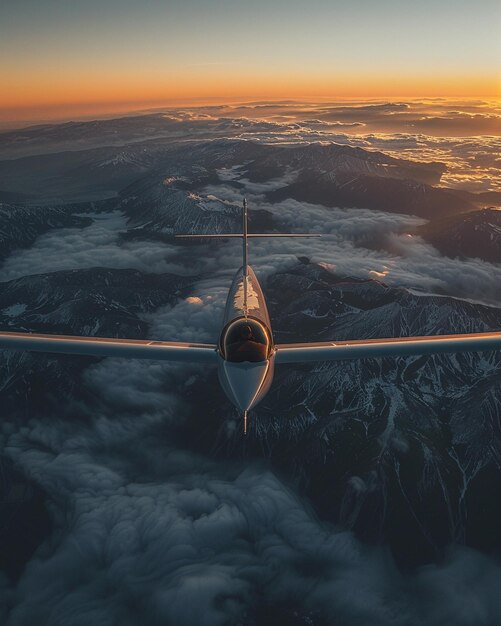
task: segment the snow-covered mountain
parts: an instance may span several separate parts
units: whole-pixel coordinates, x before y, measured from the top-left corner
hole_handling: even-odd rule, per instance
[[[348,173],[344,171],[334,176],[312,174],[301,178],[294,183],[267,193],[267,198],[274,203],[291,197],[299,201],[321,204],[325,206],[364,207],[375,210],[415,215],[429,219],[451,215],[475,209],[475,205],[468,200],[457,195],[454,191],[431,186],[422,182],[377,176],[360,175],[356,172]]]
[[[302,145],[282,146],[269,146],[266,154],[249,165],[248,171],[250,180],[259,182],[283,175],[288,171],[296,171],[304,176],[306,172],[327,179],[334,179],[338,173],[377,176],[385,178],[409,179],[430,184],[437,184],[447,167],[442,163],[422,163],[390,157],[380,152],[333,143],[310,143]]]
[[[30,624],[41,606],[54,619],[113,604],[154,623],[165,614],[157,608],[172,603],[164,592],[187,585],[189,599],[210,581],[207,605],[221,607],[221,621],[258,626],[277,624],[399,623],[402,593],[414,607],[425,594],[439,618],[428,620],[418,607],[405,624],[449,622],[439,589],[463,588],[475,577],[472,599],[493,571],[491,607],[496,609],[498,566],[493,557],[500,552],[501,375],[501,353],[467,354],[277,366],[272,390],[249,416],[249,435],[242,437],[241,416],[228,402],[212,368],[189,365],[0,351],[0,595],[0,623],[9,610],[12,623]],[[499,250],[498,212],[470,212],[498,192],[451,191],[440,186],[445,166],[437,160],[451,148],[450,137],[436,149],[424,137],[382,136],[359,138],[360,149],[326,140],[324,123],[305,125],[223,118],[215,113],[208,119],[175,119],[158,115],[29,129],[0,136],[0,261],[0,330],[215,341],[233,266],[240,262],[239,249],[216,242],[210,245],[172,239],[174,233],[240,232],[242,195],[250,196],[250,231],[318,230],[327,236],[312,240],[254,242],[251,258],[266,292],[276,342],[458,333],[501,329],[501,309],[458,298],[499,302],[497,257],[486,256]],[[363,599],[364,618],[350,622],[338,614],[346,589]],[[417,238],[405,238],[424,220],[388,212],[432,218],[419,233],[445,254],[480,257],[492,261],[447,259]],[[468,143],[454,148],[464,165],[478,147]],[[386,276],[392,285],[408,285],[428,293],[389,286],[366,276]],[[394,157],[411,154],[431,158],[429,163]],[[447,180],[459,180],[462,170],[450,169]],[[374,606],[383,606],[382,618],[374,619]],[[342,600],[326,610],[335,592]],[[225,596],[230,579],[235,592]]]
[[[457,542],[492,550],[501,547],[497,529],[501,521],[501,506],[489,491],[489,484],[501,479],[498,460],[501,452],[501,356],[497,353],[473,353],[469,354],[366,360],[278,368],[273,391],[255,411],[251,423],[251,446],[258,456],[265,448],[278,467],[296,473],[321,516],[354,529],[361,537],[373,541],[387,541],[400,564],[410,565],[438,558],[449,543]],[[414,295],[404,289],[394,289],[376,281],[338,277],[306,260],[295,268],[272,276],[266,285],[276,342],[283,342],[477,332],[501,328],[501,310],[445,297]]]
[[[289,197],[332,206],[366,207],[422,215],[444,215],[473,209],[475,196],[464,197],[449,190],[433,187],[440,179],[445,167],[442,163],[422,163],[390,157],[382,153],[333,143],[308,143],[289,145],[261,143],[249,140],[219,138],[191,142],[161,139],[131,143],[124,145],[35,156],[0,162],[0,187],[9,193],[29,193],[38,204],[99,200],[115,196],[133,181],[152,175],[165,179],[176,177],[184,182],[185,189],[197,193],[207,185],[229,184],[242,187],[247,182],[269,182],[268,198],[273,201]],[[230,171],[232,175],[230,180],[222,173]]]
[[[116,206],[127,216],[128,236],[142,236],[147,237],[156,234],[170,235],[186,233],[209,234],[241,232],[241,206],[224,201],[212,196],[202,195],[195,192],[186,191],[184,181],[174,176],[164,178],[154,175],[139,180],[123,190]],[[264,210],[250,210],[249,215],[249,224],[251,231],[264,232],[272,230],[274,225],[271,214]]]
[[[418,228],[416,233],[432,244],[443,254],[453,257],[472,257],[479,258],[492,263],[501,263],[501,210],[493,209],[484,209],[472,212],[464,213],[440,220],[435,220]]]
[[[185,278],[167,274],[146,274],[133,270],[119,270],[100,268],[94,268],[87,270],[75,270],[28,276],[0,284],[0,326],[3,330],[41,332],[57,334],[143,338],[147,336],[148,326],[142,317],[161,306],[174,303],[185,294],[190,281]],[[11,415],[39,414],[51,406],[53,410],[62,401],[71,403],[71,398],[79,398],[81,370],[96,359],[62,358],[4,351],[0,354],[1,388],[4,410]]]
[[[493,479],[499,480],[501,386],[501,356],[493,353],[386,359],[375,359],[346,363],[278,367],[270,396],[251,414],[250,435],[245,443],[238,431],[227,431],[226,420],[235,416],[219,389],[215,373],[192,381],[190,400],[193,419],[177,426],[176,433],[198,450],[207,453],[217,444],[218,455],[234,455],[236,448],[261,457],[264,449],[274,468],[297,478],[321,517],[353,529],[361,538],[372,542],[387,541],[401,565],[411,565],[437,559],[450,541],[497,550],[501,507],[488,489]],[[292,269],[272,275],[265,286],[277,342],[483,331],[501,328],[501,310],[446,297],[420,296],[373,281],[339,277],[304,259]],[[172,276],[143,274],[135,271],[94,269],[33,276],[0,285],[0,326],[5,329],[141,337],[149,333],[142,315],[164,304],[173,303],[186,291],[187,280]],[[0,354],[3,406],[12,419],[58,410],[62,419],[69,419],[68,411],[83,420],[98,399],[90,396],[80,374],[96,359],[5,353]]]
[[[0,261],[15,249],[29,247],[36,239],[40,235],[54,228],[71,227],[83,227],[88,225],[92,222],[89,217],[78,215],[79,211],[90,210],[92,206],[84,205],[47,206],[42,207],[34,206],[15,205],[0,202]]]
[[[241,207],[215,199],[205,197],[173,187],[171,179],[162,181],[155,177],[149,177],[129,187],[122,192],[119,206],[124,212],[128,219],[128,228],[136,230],[141,230],[148,233],[156,232],[165,234],[184,233],[206,233],[235,232],[238,221],[241,216]]]

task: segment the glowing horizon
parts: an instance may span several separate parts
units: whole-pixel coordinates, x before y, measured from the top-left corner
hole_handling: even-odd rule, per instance
[[[500,102],[501,98],[498,93],[492,94],[480,89],[468,92],[454,89],[455,83],[451,82],[449,88],[434,89],[428,88],[421,91],[415,90],[415,83],[406,90],[401,88],[393,90],[381,88],[372,90],[368,89],[366,82],[360,89],[346,90],[339,89],[318,94],[314,91],[265,91],[243,92],[236,95],[225,95],[224,90],[217,92],[195,93],[185,92],[164,95],[156,94],[152,98],[138,99],[133,92],[128,99],[125,94],[109,94],[107,98],[95,99],[87,92],[82,92],[81,97],[54,99],[41,100],[25,98],[10,102],[3,102],[0,106],[0,121],[20,121],[36,119],[62,119],[67,116],[83,117],[87,116],[126,113],[158,108],[188,106],[189,107],[262,101],[268,102],[291,100],[299,102],[318,102],[329,100],[342,102],[356,100],[362,102],[373,101],[427,99],[441,99],[445,101],[481,99],[487,101]]]
[[[2,86],[0,117],[5,120],[58,117],[65,113],[80,115],[171,105],[257,99],[462,97],[498,99],[501,95],[501,50],[497,25],[501,22],[501,5],[493,0],[480,0],[473,6],[465,0],[445,1],[437,6],[430,0],[418,4],[409,0],[354,0],[348,4],[337,0],[313,0],[306,6],[298,0],[255,0],[252,5],[225,0],[171,0],[168,5],[160,0],[148,0],[140,7],[132,0],[90,0],[82,6],[57,0],[43,2],[6,0],[0,8],[0,78]]]

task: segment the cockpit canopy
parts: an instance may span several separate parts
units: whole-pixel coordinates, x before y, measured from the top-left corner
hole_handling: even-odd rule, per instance
[[[271,341],[270,332],[262,322],[252,318],[239,318],[230,322],[223,330],[220,341],[220,348],[222,356],[226,361],[233,362],[262,362],[268,359],[271,349]]]

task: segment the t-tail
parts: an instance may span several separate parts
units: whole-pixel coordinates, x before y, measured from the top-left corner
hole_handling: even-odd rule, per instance
[[[247,201],[244,197],[242,208],[242,233],[192,234],[187,234],[175,235],[176,238],[193,239],[216,239],[241,238],[243,244],[242,251],[243,255],[242,262],[242,270],[244,277],[248,277],[248,270],[249,266],[248,257],[248,240],[255,238],[273,238],[296,237],[304,238],[321,237],[321,234],[285,233],[248,233],[248,206]]]
[[[262,358],[241,358],[241,354],[237,355],[236,363],[232,362],[229,353],[223,356],[224,363],[220,375],[220,380],[236,404],[243,412],[243,433],[247,435],[247,429],[249,410],[256,402],[261,389],[267,389],[271,383],[273,367],[270,363],[273,343],[269,318],[262,292],[256,277],[249,263],[249,239],[275,237],[320,237],[320,235],[289,233],[249,233],[249,215],[247,201],[244,197],[242,208],[242,231],[238,233],[213,233],[206,235],[187,234],[175,236],[181,239],[242,239],[242,266],[236,275],[229,293],[222,337],[226,337],[228,333],[235,335],[230,343],[233,348],[240,342],[235,341],[238,324],[242,325],[243,331],[247,332],[256,324],[255,333],[259,327],[263,329],[263,337],[267,335],[270,352]],[[235,401],[236,389],[243,390],[244,396],[251,390],[251,396],[243,401],[241,396]],[[258,356],[262,355],[263,346],[257,340],[253,339],[259,349]],[[243,338],[240,343],[247,345],[249,340]],[[224,345],[226,340],[220,339],[220,344]],[[228,303],[232,304],[228,313]],[[233,377],[233,383],[229,380]]]

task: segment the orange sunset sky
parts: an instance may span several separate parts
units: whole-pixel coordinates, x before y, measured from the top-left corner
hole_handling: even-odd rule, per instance
[[[138,109],[156,106],[247,99],[304,98],[451,97],[482,97],[497,98],[501,96],[501,3],[490,0],[442,2],[397,0],[310,1],[256,0],[252,2],[200,0],[169,1],[93,0],[83,3],[54,0],[4,0],[0,7],[0,120],[44,119]]]

